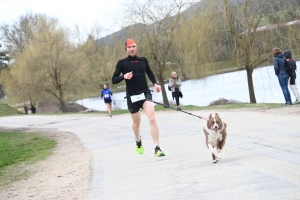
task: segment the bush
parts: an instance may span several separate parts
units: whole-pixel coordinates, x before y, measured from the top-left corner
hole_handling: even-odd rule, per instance
[[[209,106],[218,105],[235,104],[242,103],[240,101],[234,100],[228,100],[223,98],[219,98],[221,99],[214,101],[209,104]]]

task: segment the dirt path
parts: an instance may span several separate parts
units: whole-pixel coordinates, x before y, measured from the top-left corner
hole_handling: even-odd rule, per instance
[[[86,190],[88,186],[90,173],[89,164],[90,158],[90,154],[81,144],[79,139],[73,134],[65,132],[57,132],[41,130],[32,130],[30,131],[38,132],[57,141],[57,145],[52,155],[45,160],[30,166],[25,167],[20,170],[32,174],[30,177],[19,181],[8,184],[6,187],[0,188],[0,199],[18,199],[22,200],[27,199],[78,199],[82,200],[87,199],[87,195]]]

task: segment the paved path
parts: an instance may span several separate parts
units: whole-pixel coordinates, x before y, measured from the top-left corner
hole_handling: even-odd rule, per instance
[[[228,125],[228,138],[223,153],[223,160],[216,164],[212,164],[210,151],[206,148],[202,128],[206,121],[180,112],[172,111],[156,113],[157,118],[161,132],[161,147],[167,156],[159,158],[155,157],[146,116],[142,114],[141,133],[145,150],[144,155],[138,155],[135,151],[135,144],[131,126],[131,119],[128,114],[109,117],[105,115],[69,115],[47,116],[30,115],[0,118],[1,126],[18,128],[51,129],[71,132],[78,136],[82,143],[92,154],[90,165],[92,172],[88,191],[89,199],[113,200],[120,199],[149,199],[153,200],[184,199],[294,199],[300,199],[300,127],[299,118],[300,114],[299,110],[290,114],[284,114],[280,111],[273,112],[235,111],[218,111],[219,115]],[[205,117],[216,111],[194,111],[193,114]]]

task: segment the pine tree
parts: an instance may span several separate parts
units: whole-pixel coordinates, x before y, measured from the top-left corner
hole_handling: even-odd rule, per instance
[[[6,52],[4,51],[0,51],[0,73],[3,69],[7,69],[8,65],[7,64],[9,60],[9,57],[8,57]],[[2,47],[1,43],[0,45],[0,49]]]
[[[1,74],[2,70],[8,69],[8,65],[7,64],[9,61],[9,57],[8,57],[6,52],[4,51],[0,51],[0,72]],[[0,99],[6,96],[6,95],[3,84],[2,83],[1,78],[0,81]],[[0,45],[0,49],[2,47],[1,43]]]

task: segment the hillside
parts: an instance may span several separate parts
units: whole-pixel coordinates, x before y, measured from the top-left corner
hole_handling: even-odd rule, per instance
[[[120,30],[101,38],[96,41],[100,44],[109,44],[122,41],[123,43],[129,36],[130,30],[140,30],[144,28],[145,28],[143,24],[135,24],[124,27]],[[199,14],[206,9],[206,5],[211,0],[202,0],[200,1],[195,3],[180,13],[184,19],[185,18],[187,20],[195,14]],[[266,4],[269,9],[265,9],[267,13],[277,12],[279,10],[278,5],[279,5],[286,2],[283,1],[273,0],[261,0],[261,2],[266,2]],[[299,8],[300,4],[300,2],[298,1],[289,1],[291,2],[287,2],[293,6],[291,7],[298,8]],[[245,0],[232,0],[231,3],[238,6],[243,4]]]
[[[18,113],[18,110],[15,109],[6,104],[0,104],[0,116],[4,116],[15,115]]]

